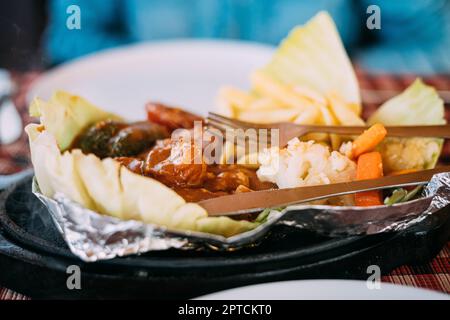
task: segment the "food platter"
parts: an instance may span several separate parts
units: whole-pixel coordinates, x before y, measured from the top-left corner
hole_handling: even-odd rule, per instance
[[[149,85],[139,77],[148,75],[128,66],[123,73],[144,84],[143,92],[136,87],[120,88],[115,93],[91,84],[84,87],[110,97],[106,109],[94,105],[102,99],[74,85],[73,79],[64,84],[64,75],[79,74],[101,84],[86,66],[97,59],[105,72],[115,67],[121,53],[139,59],[139,69],[147,57],[143,46],[101,54],[48,73],[31,93],[39,96],[30,103],[29,114],[40,121],[26,126],[34,173],[0,194],[2,268],[27,274],[24,279],[8,271],[0,273],[2,284],[34,297],[101,298],[190,298],[220,290],[254,283],[307,278],[368,278],[367,268],[376,264],[384,275],[398,265],[428,261],[435,255],[449,237],[450,167],[436,167],[444,139],[450,137],[450,127],[445,123],[443,102],[436,90],[418,79],[400,94],[384,103],[367,119],[363,119],[359,83],[330,15],[321,11],[305,25],[294,28],[267,62],[268,49],[235,47],[238,57],[226,51],[224,64],[214,58],[211,63],[217,70],[201,67],[202,77],[197,77],[190,60],[203,62],[196,55],[232,45],[212,46],[196,44],[180,54],[176,45],[151,46],[153,62],[161,67],[151,87],[159,93],[166,92],[155,84],[170,79],[170,90],[179,94],[180,100],[144,101],[143,93]],[[190,81],[168,72],[178,52],[183,59],[178,73],[207,82],[204,93],[216,91],[216,114],[203,102],[193,100],[171,81],[184,85]],[[242,61],[239,73],[250,72],[250,88],[227,86],[212,89],[208,73],[218,81],[229,81],[231,73],[219,71],[236,59]],[[81,289],[70,289],[66,282],[74,266],[80,269]],[[157,63],[162,52],[171,52],[165,65]],[[59,76],[64,90],[52,86]],[[252,61],[255,51],[263,52],[258,60]],[[125,79],[111,78],[115,86]],[[115,96],[124,90],[127,94],[120,99]],[[81,91],[96,102],[79,96]],[[189,112],[195,103],[199,112]],[[434,132],[427,135],[426,125]],[[122,108],[130,102],[133,108]]]
[[[0,284],[35,298],[147,298],[160,299],[191,298],[224,289],[245,285],[273,281],[314,278],[367,279],[367,267],[374,264],[380,266],[382,273],[387,274],[395,267],[405,264],[420,264],[432,259],[442,247],[450,235],[450,209],[446,207],[423,221],[401,232],[342,238],[326,238],[310,232],[277,225],[262,243],[254,247],[233,252],[202,252],[171,250],[90,263],[82,262],[70,252],[43,205],[31,193],[31,176],[2,193],[0,199],[0,221],[1,225],[0,244]],[[65,270],[71,265],[80,265],[82,290],[68,290],[66,284],[68,275]]]

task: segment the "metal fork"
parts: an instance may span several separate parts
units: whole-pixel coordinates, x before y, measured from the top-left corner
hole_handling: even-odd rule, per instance
[[[279,146],[284,147],[292,138],[304,136],[309,133],[326,133],[346,135],[359,135],[369,127],[363,126],[336,126],[314,125],[302,125],[285,122],[281,123],[263,124],[252,123],[226,117],[213,113],[209,113],[206,122],[208,127],[217,129],[223,132],[232,129],[241,129],[245,130],[250,129],[255,129],[257,138],[259,140],[260,129],[266,129],[263,134],[266,134],[267,144],[270,145],[271,137],[271,129],[278,129],[279,139]],[[428,126],[392,126],[386,127],[387,135],[397,137],[427,137],[450,138],[450,125],[432,125]]]

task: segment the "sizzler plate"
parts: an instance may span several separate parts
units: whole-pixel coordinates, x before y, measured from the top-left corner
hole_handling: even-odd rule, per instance
[[[273,281],[319,278],[368,279],[367,267],[371,265],[378,265],[384,275],[402,264],[419,264],[429,261],[439,252],[450,236],[450,207],[446,207],[419,223],[403,231],[364,236],[341,238],[331,238],[318,235],[313,232],[282,226],[275,226],[265,239],[251,247],[230,252],[166,250],[91,263],[83,262],[70,252],[46,209],[31,191],[31,178],[30,176],[0,194],[0,285],[35,298],[63,298],[67,299],[90,298],[130,298],[173,299],[190,298],[225,289],[251,284]],[[81,271],[81,289],[72,289],[67,288],[68,268],[72,265],[78,265]]]

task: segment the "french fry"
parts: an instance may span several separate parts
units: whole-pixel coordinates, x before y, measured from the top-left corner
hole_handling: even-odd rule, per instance
[[[298,110],[292,109],[276,109],[272,110],[264,110],[258,111],[252,110],[242,111],[238,116],[239,119],[245,121],[264,124],[272,123],[277,122],[290,122],[294,120],[300,114]]]
[[[260,71],[257,71],[252,74],[251,79],[252,84],[254,89],[262,94],[275,100],[281,102],[287,106],[295,109],[300,112],[304,112],[312,108],[316,107],[314,103],[310,100],[297,94],[288,87],[278,83]]]
[[[326,99],[323,95],[316,91],[305,86],[295,86],[291,89],[298,95],[303,96],[309,99],[309,100],[314,101],[322,105],[326,105],[327,104],[327,100]]]
[[[354,140],[352,153],[354,158],[356,158],[362,154],[370,151],[374,150],[377,145],[384,139],[387,133],[385,127],[381,124],[376,124],[372,126],[367,130],[366,130],[359,136]]]
[[[253,111],[262,110],[274,110],[287,107],[281,102],[277,101],[276,101],[270,98],[264,97],[253,100],[250,104],[249,103],[247,110],[255,110]]]
[[[341,144],[342,140],[340,136],[336,134],[330,134],[330,139],[332,151],[333,150],[335,151],[338,150]]]
[[[357,169],[356,180],[361,180],[374,179],[382,177],[383,173],[382,158],[380,152],[371,152],[362,154],[358,159],[357,164]],[[369,191],[357,193],[355,195],[355,204],[358,206],[373,206],[382,204],[382,198],[381,191],[376,190],[372,191]]]
[[[320,111],[314,108],[309,108],[309,109],[305,111],[300,113],[294,120],[293,122],[297,124],[315,124],[317,123],[319,118],[320,118]]]
[[[327,97],[329,105],[334,115],[342,125],[355,126],[364,126],[365,124],[363,120],[357,115],[354,112],[342,98],[339,94],[335,93],[328,93]]]
[[[322,114],[323,123],[326,125],[334,125],[338,124],[336,119],[332,113],[326,105],[320,105],[321,114]],[[330,134],[330,140],[332,149],[335,150],[339,149],[341,143],[341,139],[339,135],[334,134]]]
[[[233,87],[222,87],[219,92],[219,97],[220,97],[227,101],[235,108],[239,110],[246,110],[250,104],[254,101],[254,99],[251,95],[244,91]]]

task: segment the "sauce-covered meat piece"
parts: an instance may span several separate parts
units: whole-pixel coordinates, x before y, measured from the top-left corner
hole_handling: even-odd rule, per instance
[[[168,186],[177,187],[200,187],[204,182],[206,175],[206,164],[200,160],[198,164],[194,161],[193,146],[190,141],[182,142],[175,140],[168,139],[156,145],[153,149],[149,151],[145,160],[144,170],[144,174],[155,178]]]
[[[126,157],[115,158],[120,162],[134,172],[142,174],[153,178],[170,187],[187,187],[189,188],[202,186],[206,177],[206,171],[207,167],[205,163],[201,162],[197,164],[185,157],[185,152],[191,152],[168,138],[160,141],[149,151],[139,159]]]
[[[119,162],[124,166],[128,168],[131,171],[137,174],[144,175],[144,170],[143,172],[145,161],[141,159],[132,157],[118,157],[114,159]]]
[[[145,122],[135,122],[137,123],[132,123],[118,132],[115,136],[109,140],[111,156],[113,157],[122,156],[130,156],[137,155],[151,147],[160,139],[168,138],[169,134],[165,128],[153,123]]]
[[[119,131],[127,126],[125,123],[123,123],[112,121],[101,121],[89,127],[76,138],[71,148],[80,148],[83,153],[92,153],[96,155],[101,158],[104,158],[110,156],[110,146],[109,142],[111,138],[115,136]]]
[[[210,173],[209,178],[205,183],[205,188],[212,191],[219,191],[234,192],[240,185],[250,188],[250,180],[248,175],[240,167],[230,165],[226,166],[222,165],[220,166],[210,166],[208,173]]]
[[[146,106],[148,120],[155,123],[165,127],[170,131],[182,128],[186,129],[190,129],[194,127],[194,121],[201,121],[205,120],[201,117],[178,108],[170,107],[160,103],[148,103]]]
[[[185,155],[190,152],[189,142],[187,147],[168,139],[157,143],[146,155],[140,159],[132,158],[117,158],[117,160],[134,172],[148,176],[153,178],[172,188],[187,201],[191,202],[195,202],[238,192],[248,192],[275,188],[275,184],[259,181],[255,171],[238,165],[207,165],[202,162],[198,164],[193,162],[191,157],[191,162],[186,161]],[[185,150],[184,153],[179,150]]]
[[[148,122],[137,122],[129,124],[113,121],[101,121],[89,127],[82,133],[78,136],[71,148],[79,148],[85,153],[92,153],[101,158],[112,157],[124,157],[135,156],[153,146],[157,140],[167,138],[169,134],[168,130],[160,125]]]
[[[257,176],[255,170],[238,165],[228,165],[214,165],[208,166],[208,173],[212,174],[213,178],[204,183],[211,190],[235,191],[239,188],[241,192],[246,188],[254,191],[270,189],[275,187],[274,183],[260,181]]]

